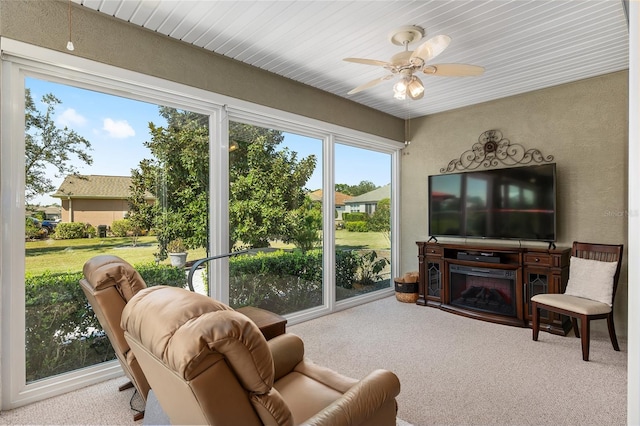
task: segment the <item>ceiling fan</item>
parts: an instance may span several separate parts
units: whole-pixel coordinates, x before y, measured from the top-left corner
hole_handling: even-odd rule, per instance
[[[377,66],[381,66],[392,73],[365,83],[351,90],[347,94],[354,94],[374,86],[384,81],[392,79],[397,75],[402,77],[394,86],[394,98],[403,100],[407,96],[416,101],[424,96],[424,86],[422,82],[414,73],[422,71],[424,74],[450,77],[457,76],[476,76],[484,73],[484,68],[476,65],[462,64],[427,64],[428,61],[434,58],[447,48],[452,38],[446,35],[437,35],[424,42],[413,51],[408,50],[409,44],[420,40],[424,35],[424,30],[416,26],[405,26],[394,31],[389,35],[389,39],[393,44],[404,46],[405,50],[393,56],[389,62],[371,59],[353,58],[345,58],[344,61]]]

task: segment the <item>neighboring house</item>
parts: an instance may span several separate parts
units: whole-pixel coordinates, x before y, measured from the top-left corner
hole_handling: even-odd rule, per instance
[[[130,195],[131,178],[127,176],[80,175],[68,175],[55,193],[51,197],[60,198],[62,207],[62,222],[77,222],[88,223],[94,226],[103,225],[111,226],[112,222],[123,219],[129,210],[128,199]],[[147,194],[145,198],[151,203],[156,198],[151,194]]]
[[[342,214],[346,211],[346,207],[345,202],[353,197],[349,195],[336,191],[334,196],[334,200],[336,213],[336,220],[342,220]],[[322,202],[323,194],[322,188],[308,194],[312,201]]]
[[[36,212],[43,212],[46,220],[61,220],[61,206],[52,205],[50,206],[42,207],[40,206],[34,207],[30,210],[27,211],[28,215],[32,215]]]
[[[388,184],[379,188],[364,194],[352,198],[345,202],[346,206],[346,212],[349,213],[359,212],[366,213],[370,215],[374,213],[378,202],[383,199],[391,197],[390,184]]]

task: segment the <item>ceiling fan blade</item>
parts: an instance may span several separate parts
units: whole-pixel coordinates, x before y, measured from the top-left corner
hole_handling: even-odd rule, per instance
[[[438,35],[431,38],[422,44],[415,50],[411,56],[410,61],[412,63],[419,62],[420,58],[424,63],[434,58],[444,51],[448,46],[451,41],[450,37],[446,35]]]
[[[374,86],[384,81],[394,77],[394,75],[392,74],[379,78],[378,78],[363,84],[355,88],[348,92],[349,95],[354,94]]]
[[[361,64],[379,66],[384,66],[389,65],[389,63],[384,61],[370,59],[356,58],[345,58],[342,60],[349,62],[359,63]]]
[[[485,71],[484,67],[475,65],[463,64],[435,64],[425,66],[423,70],[424,74],[450,77],[454,77],[475,76],[482,75]]]

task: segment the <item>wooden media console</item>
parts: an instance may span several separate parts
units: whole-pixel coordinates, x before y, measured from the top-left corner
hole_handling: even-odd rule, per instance
[[[563,293],[568,280],[570,249],[553,249],[491,245],[483,245],[428,242],[417,242],[419,254],[419,294],[416,304],[434,307],[468,317],[503,324],[530,328],[532,315],[530,301],[531,296],[542,293]],[[544,311],[541,314],[541,329],[555,334],[566,335],[571,327],[571,322],[567,317]]]

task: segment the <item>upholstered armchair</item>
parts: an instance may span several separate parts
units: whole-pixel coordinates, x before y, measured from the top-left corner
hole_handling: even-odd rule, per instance
[[[139,273],[127,262],[117,256],[105,255],[99,255],[86,262],[83,268],[84,278],[80,280],[80,284],[101,325],[114,349],[116,355],[127,377],[145,401],[150,388],[146,378],[128,344],[124,337],[124,333],[120,325],[122,311],[129,300],[139,291],[147,287]],[[133,418],[137,420],[142,417],[141,412]],[[130,385],[123,385],[120,390],[130,387]]]
[[[146,375],[162,408],[173,424],[254,425],[395,425],[396,397],[401,389],[398,378],[387,370],[376,370],[361,380],[355,380],[313,363],[304,357],[304,345],[300,338],[292,334],[284,334],[267,341],[258,328],[248,317],[213,299],[181,289],[158,285],[138,292],[124,308],[121,325],[126,339]]]

